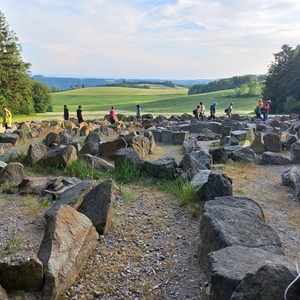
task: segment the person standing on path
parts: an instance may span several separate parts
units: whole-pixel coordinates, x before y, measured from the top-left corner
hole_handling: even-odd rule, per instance
[[[140,105],[136,105],[136,118],[137,122],[141,122],[141,109]]]
[[[216,109],[217,103],[215,103],[211,105],[210,108],[210,116],[208,118],[209,120],[214,119],[216,118],[215,113],[216,115]]]
[[[82,110],[81,105],[79,105],[77,111],[77,116],[78,122],[79,124],[83,122],[84,122],[82,114]]]
[[[262,121],[266,121],[268,118],[268,116],[270,109],[271,100],[267,100],[261,108],[262,109],[260,109],[263,115],[263,117]]]
[[[8,110],[6,105],[4,105],[3,108],[3,121],[2,125],[7,129],[9,129],[11,127],[12,115],[10,111]]]
[[[199,103],[200,107],[200,117],[202,121],[204,121],[205,107],[203,103],[204,102],[201,102]]]
[[[64,105],[64,120],[67,121],[69,120],[69,110],[67,106],[68,105]]]
[[[116,107],[112,106],[109,113],[110,123],[113,124],[114,124],[116,119],[115,108]]]

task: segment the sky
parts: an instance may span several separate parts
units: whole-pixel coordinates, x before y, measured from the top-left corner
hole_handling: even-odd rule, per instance
[[[213,79],[252,74],[266,74],[270,64],[274,59],[274,54],[281,51],[281,47],[285,44],[295,48],[300,40],[300,0],[294,0],[87,0],[0,0],[0,11],[5,15],[10,30],[14,31],[22,48],[23,59],[31,64],[31,74],[36,75],[89,78],[184,79]]]

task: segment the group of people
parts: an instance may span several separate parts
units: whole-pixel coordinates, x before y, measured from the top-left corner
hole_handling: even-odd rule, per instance
[[[81,105],[79,105],[77,111],[76,111],[78,122],[79,124],[83,122],[84,122],[82,113],[82,109]],[[64,105],[64,112],[63,116],[65,121],[68,121],[70,116],[69,114],[69,110],[67,106],[68,105]]]
[[[115,108],[116,107],[112,106],[109,112],[109,119],[111,124],[114,124],[116,121],[116,117]],[[83,122],[84,122],[82,113],[82,109],[81,105],[79,105],[77,111],[76,110],[78,122],[79,124]],[[136,118],[137,122],[141,122],[141,109],[140,105],[136,105]],[[64,105],[64,112],[63,116],[65,121],[68,121],[70,116],[68,107],[66,106],[68,105]]]
[[[205,107],[203,103],[204,102],[200,102],[198,106],[194,109],[193,113],[196,120],[200,120],[200,118],[203,122],[204,118],[205,112]],[[209,120],[214,120],[216,117],[216,108],[217,104],[215,101],[210,107],[210,115],[206,118]],[[226,116],[227,116],[229,120],[231,120],[233,108],[234,103],[232,101],[227,108],[225,110]]]
[[[268,116],[270,109],[271,100],[267,100],[264,104],[262,99],[259,99],[258,101],[258,105],[256,107],[255,113],[257,118],[263,120],[261,121],[266,121],[268,118]]]

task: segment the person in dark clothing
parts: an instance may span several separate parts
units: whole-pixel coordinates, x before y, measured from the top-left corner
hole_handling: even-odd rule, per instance
[[[64,105],[64,120],[68,121],[69,119],[69,110],[67,106],[68,105]]]
[[[84,122],[82,114],[82,110],[81,105],[79,105],[77,111],[77,115],[78,123],[81,124],[79,123]]]
[[[215,113],[216,115],[216,107],[217,103],[215,103],[211,105],[210,108],[210,117],[209,115],[208,120],[214,119],[216,118]]]

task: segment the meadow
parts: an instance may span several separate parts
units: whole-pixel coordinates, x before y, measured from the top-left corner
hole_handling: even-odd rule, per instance
[[[242,115],[252,115],[258,99],[257,97],[245,98],[238,98],[234,97],[234,90],[226,90],[195,95],[188,95],[188,89],[183,87],[177,87],[173,88],[164,86],[159,84],[151,84],[150,89],[140,88],[118,87],[103,87],[83,88],[54,93],[51,94],[52,98],[53,112],[35,115],[32,119],[59,120],[63,120],[63,105],[66,104],[69,109],[71,117],[76,117],[76,112],[78,105],[82,105],[84,119],[94,119],[103,117],[109,113],[111,106],[115,106],[117,113],[128,115],[135,115],[136,105],[139,104],[142,109],[142,114],[151,114],[155,117],[159,115],[163,115],[168,117],[172,115],[180,115],[184,113],[192,114],[193,109],[202,101],[206,108],[206,115],[208,115],[210,105],[217,101],[217,116],[225,115],[224,110],[230,102],[234,102],[234,113],[238,113]],[[23,117],[19,116],[18,119]]]

